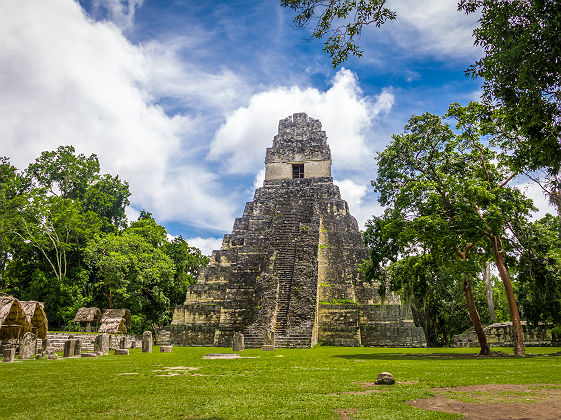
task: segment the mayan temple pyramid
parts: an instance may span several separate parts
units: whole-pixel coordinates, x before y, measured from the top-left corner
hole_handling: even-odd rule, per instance
[[[232,233],[224,236],[221,249],[213,252],[209,266],[201,271],[197,284],[190,286],[184,304],[175,308],[172,324],[159,332],[159,342],[163,344],[207,346],[231,346],[234,332],[244,333],[245,347],[260,347],[264,336],[274,332],[276,347],[311,347],[317,343],[345,346],[425,346],[423,330],[414,326],[410,312],[394,297],[381,304],[375,285],[365,285],[360,281],[359,264],[367,256],[356,219],[352,216],[331,176],[331,153],[321,123],[301,112],[279,121],[278,133],[274,138],[272,147],[266,149],[264,185],[255,191],[253,201],[247,203],[242,217],[235,220]]]

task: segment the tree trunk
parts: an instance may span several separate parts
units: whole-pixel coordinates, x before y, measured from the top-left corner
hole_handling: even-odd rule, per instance
[[[427,344],[430,348],[430,345],[427,328],[426,316],[424,316],[424,313],[422,314],[415,304],[411,304],[411,307],[413,318],[417,325],[424,329],[423,330]]]
[[[492,289],[492,287],[490,279],[490,263],[491,262],[487,261],[486,266],[483,273],[486,284],[487,290],[487,300],[489,312],[490,319],[492,322],[496,322],[496,318],[494,308]]]
[[[469,314],[476,334],[481,348],[479,355],[490,355],[490,348],[486,338],[486,335],[483,329],[480,318],[473,297],[470,280],[467,274],[465,272],[463,275],[463,289],[465,294],[468,307]]]
[[[492,236],[491,239],[493,245],[493,249],[495,257],[496,265],[504,285],[510,313],[510,317],[512,322],[513,339],[514,355],[522,355],[525,353],[524,338],[519,314],[510,277],[504,262],[504,253],[500,236]]]

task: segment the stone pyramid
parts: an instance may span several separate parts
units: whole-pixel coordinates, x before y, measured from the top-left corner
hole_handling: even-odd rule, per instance
[[[362,284],[358,265],[367,255],[357,223],[331,177],[331,153],[321,123],[301,112],[279,121],[278,133],[274,138],[272,147],[266,149],[264,185],[255,191],[253,201],[247,203],[242,217],[235,220],[232,233],[224,236],[221,249],[212,253],[210,265],[200,272],[197,284],[190,286],[184,304],[175,308],[171,325],[159,331],[159,342],[164,344],[204,346],[231,346],[233,333],[244,333],[246,347],[262,346],[264,336],[274,332],[276,347],[311,347],[317,343],[346,346],[425,346],[423,329],[415,327],[409,310],[393,295],[382,304],[376,292],[377,285]]]

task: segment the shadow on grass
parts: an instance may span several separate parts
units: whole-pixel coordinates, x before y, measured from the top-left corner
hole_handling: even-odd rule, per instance
[[[352,360],[414,360],[448,360],[471,359],[502,358],[510,358],[515,357],[514,355],[500,352],[494,352],[489,356],[481,356],[476,353],[395,353],[372,353],[362,354],[340,355],[335,355],[332,357],[342,358]]]

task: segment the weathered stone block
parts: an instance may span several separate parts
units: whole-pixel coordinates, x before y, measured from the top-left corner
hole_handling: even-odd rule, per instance
[[[28,332],[24,334],[24,335],[21,341],[19,352],[19,359],[32,359],[35,357],[36,345],[37,338],[35,334]]]
[[[120,338],[119,343],[119,348],[121,349],[125,349],[126,347],[126,336],[124,336]]]
[[[76,344],[76,340],[72,339],[70,339],[65,342],[64,347],[63,353],[63,357],[70,357],[74,356],[74,353]]]
[[[146,331],[143,333],[142,342],[142,352],[147,352],[151,353],[152,351],[153,344],[152,333],[151,331]]]
[[[124,349],[120,348],[122,349],[115,349],[115,355],[129,355],[129,351],[128,349]]]
[[[14,362],[16,349],[14,348],[4,348],[3,353],[3,362]]]
[[[75,339],[74,342],[74,346],[73,355],[76,356],[80,356],[82,351],[82,347],[83,343],[82,344],[82,339]]]
[[[96,336],[96,337],[94,345],[94,350],[102,355],[108,355],[109,353],[109,336],[107,333],[103,333]]]
[[[233,336],[233,351],[243,351],[245,347],[244,346],[244,335],[239,332],[236,332]]]
[[[160,352],[164,352],[171,353],[173,347],[170,345],[163,345],[161,346],[160,347]]]

